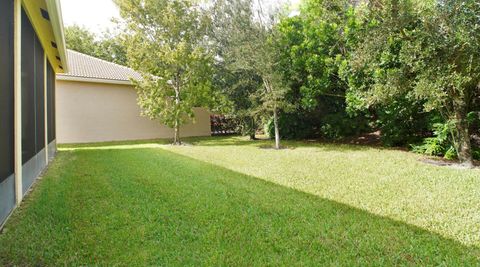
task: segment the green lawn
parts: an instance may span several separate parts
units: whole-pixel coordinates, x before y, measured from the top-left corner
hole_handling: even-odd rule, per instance
[[[457,170],[426,165],[417,161],[419,156],[404,152],[355,146],[294,142],[287,143],[288,149],[277,151],[270,149],[268,141],[252,142],[234,137],[220,138],[190,139],[191,146],[174,147],[154,142],[115,143],[94,145],[64,146],[47,173],[20,209],[15,212],[0,237],[0,265],[69,265],[120,265],[124,266],[159,265],[175,266],[220,265],[236,266],[281,265],[416,265],[479,266],[480,259],[480,170]]]

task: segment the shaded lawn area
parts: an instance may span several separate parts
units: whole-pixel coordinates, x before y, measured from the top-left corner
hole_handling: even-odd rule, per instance
[[[258,177],[248,175],[245,166],[248,156],[250,164],[262,164],[264,155],[276,162],[286,152],[258,148],[259,144],[230,139],[194,139],[196,146],[178,147],[137,144],[117,147],[103,146],[61,151],[45,176],[23,205],[8,222],[5,233],[0,236],[0,265],[117,265],[128,266],[151,265],[225,265],[244,266],[267,265],[447,265],[480,265],[480,249],[403,222],[337,202],[286,184],[290,172],[285,173],[285,181],[270,181],[274,175]],[[234,157],[238,159],[237,169],[220,167]],[[210,164],[204,161],[216,161],[221,151],[233,154],[225,155],[223,163]],[[342,153],[338,151],[307,145],[325,153]],[[290,168],[298,164],[307,167],[305,162],[292,162],[297,158],[292,154]],[[277,173],[267,165],[264,173]],[[332,178],[335,183],[342,183],[341,176]],[[290,151],[301,151],[304,145],[298,144],[297,148]],[[345,167],[339,157],[339,169]],[[351,153],[361,152],[352,146]],[[384,194],[377,197],[388,202]],[[191,153],[188,157],[177,153],[187,154],[188,148]],[[448,174],[450,170],[440,169]]]
[[[164,149],[248,175],[256,177],[267,181],[361,209],[377,215],[408,223],[456,240],[466,245],[480,246],[480,170],[461,170],[430,165],[419,161],[424,156],[408,152],[378,147],[374,147],[290,141],[283,142],[287,149],[279,151],[272,150],[272,141],[251,142],[237,137],[217,139],[198,139],[193,141],[194,146],[186,147],[163,146]]]

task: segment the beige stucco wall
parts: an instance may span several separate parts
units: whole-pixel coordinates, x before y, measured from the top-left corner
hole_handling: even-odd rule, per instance
[[[121,85],[85,82],[57,80],[56,94],[57,138],[57,143],[77,143],[148,139],[169,138],[173,137],[173,130],[159,123],[140,116],[140,110],[136,101],[136,93],[133,87],[128,85]],[[207,136],[211,135],[210,122],[210,114],[207,110],[200,108],[195,108],[196,121],[181,128],[181,136]]]

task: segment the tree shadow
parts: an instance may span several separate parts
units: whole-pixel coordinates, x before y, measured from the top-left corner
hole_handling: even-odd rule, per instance
[[[212,137],[186,137],[181,140],[187,145],[211,147],[218,146],[218,147],[227,146],[247,146],[256,147],[262,149],[274,148],[274,140],[263,138],[255,140],[251,140],[246,137],[238,136],[216,136]],[[318,148],[322,151],[333,151],[342,152],[357,151],[380,150],[400,150],[397,148],[389,148],[371,145],[353,144],[338,142],[333,142],[322,140],[312,139],[310,140],[282,140],[281,145],[282,149],[291,150],[299,148],[312,147]],[[149,140],[117,141],[106,142],[88,143],[64,144],[59,144],[58,147],[65,150],[105,148],[116,146],[123,146],[146,145],[152,144],[155,145],[167,145],[172,143],[171,139],[151,139]]]
[[[184,265],[236,265],[245,266],[268,265],[331,265],[342,266],[367,265],[478,266],[480,262],[480,248],[463,245],[456,241],[411,225],[385,217],[378,216],[350,206],[286,187],[224,168],[160,149],[143,148],[120,150],[79,150],[59,153],[72,153],[76,161],[82,161],[82,166],[93,166],[76,170],[72,163],[60,169],[64,172],[81,171],[69,178],[85,187],[90,186],[83,179],[105,179],[114,195],[98,194],[99,202],[105,203],[100,212],[96,206],[83,208],[96,210],[101,214],[116,213],[121,206],[123,213],[132,221],[122,222],[122,228],[114,231],[126,232],[125,236],[112,233],[111,225],[97,221],[84,221],[85,229],[96,228],[92,233],[106,233],[95,238],[97,247],[108,246],[115,242],[129,242],[129,252],[116,247],[98,250],[96,257],[101,263],[102,251],[108,251],[109,258],[119,256],[139,254],[151,264],[166,263]],[[32,243],[26,245],[12,237],[12,244],[2,244],[0,238],[0,246],[9,245],[28,247],[34,250],[50,249],[50,245],[45,236],[40,236]],[[56,219],[49,213],[41,214],[37,211],[34,227],[44,227]],[[82,202],[91,195],[78,193],[81,197],[71,202]],[[156,244],[156,250],[149,250],[150,244]],[[93,184],[92,188],[98,191],[99,185]],[[28,256],[29,250],[20,250]],[[0,248],[0,258],[5,255]],[[113,241],[110,236],[115,236],[118,240]],[[158,251],[158,243],[164,245]],[[27,208],[26,213],[33,212]]]
[[[313,147],[318,148],[323,151],[332,151],[343,152],[356,151],[379,150],[399,150],[394,148],[388,148],[377,146],[344,143],[338,142],[330,142],[323,140],[312,139],[310,140],[281,140],[281,147],[284,149],[292,149]],[[199,146],[212,147],[216,146],[220,147],[225,146],[246,146],[257,147],[263,149],[274,148],[274,140],[267,139],[251,140],[244,137],[236,136],[228,136],[226,137],[220,136],[218,137],[196,138],[189,139],[192,145]]]
[[[480,265],[480,248],[466,246],[457,241],[409,224],[386,217],[375,215],[360,209],[270,182],[260,178],[248,175],[172,152],[154,149],[140,149],[135,153],[153,157],[160,155],[164,165],[174,160],[180,169],[169,174],[186,184],[184,188],[179,188],[179,201],[184,201],[187,196],[190,202],[199,204],[184,212],[193,215],[193,220],[204,221],[207,213],[208,221],[235,222],[224,226],[231,232],[236,232],[236,238],[227,238],[221,241],[234,247],[259,245],[267,258],[274,257],[278,263],[283,262],[340,263],[340,265],[361,264],[374,265],[378,264],[387,265]],[[247,253],[241,257],[253,257]],[[258,261],[252,258],[252,265]],[[207,202],[211,205],[200,205]]]

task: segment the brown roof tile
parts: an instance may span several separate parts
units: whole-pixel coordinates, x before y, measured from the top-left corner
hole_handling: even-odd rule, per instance
[[[71,50],[67,50],[68,64],[68,73],[57,75],[60,79],[63,77],[67,78],[92,79],[97,79],[115,82],[129,82],[130,78],[137,79],[141,79],[141,74],[130,68],[113,63]]]

